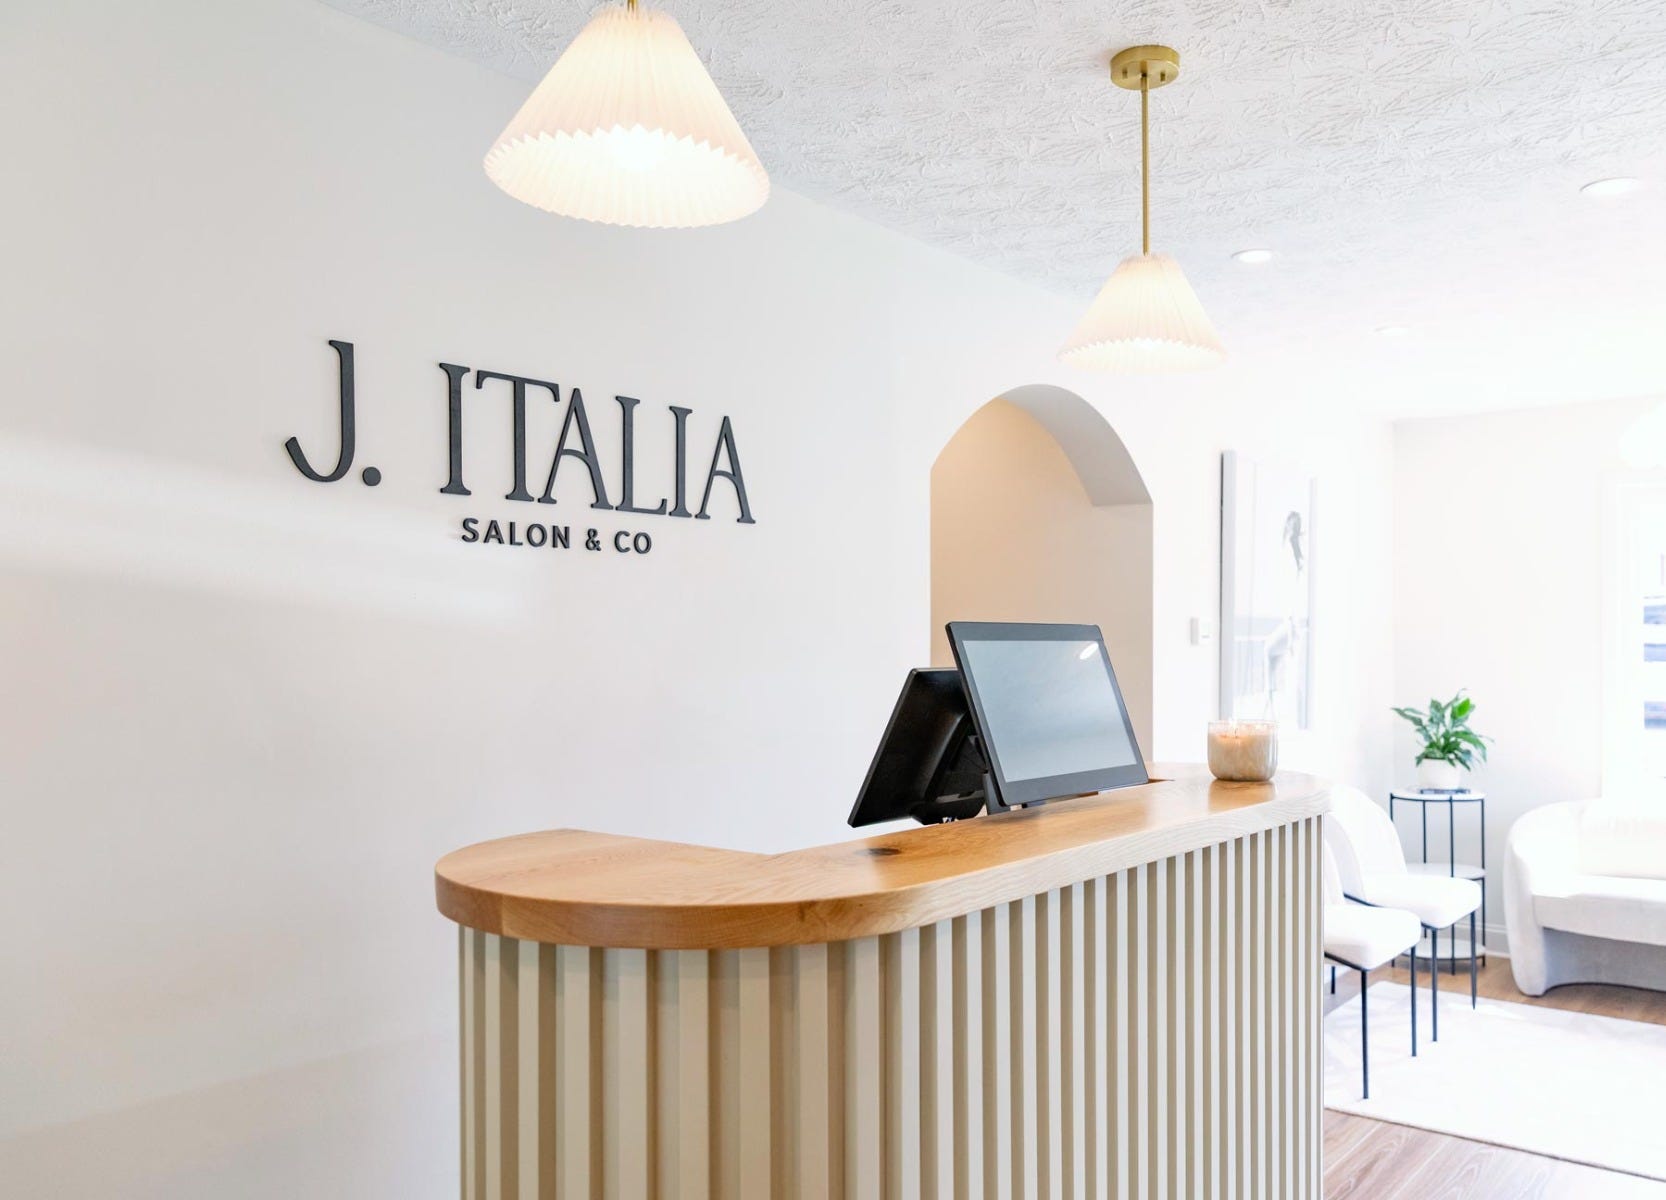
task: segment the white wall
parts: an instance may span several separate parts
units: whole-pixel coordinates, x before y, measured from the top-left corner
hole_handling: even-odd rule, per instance
[[[1474,782],[1488,792],[1489,864],[1501,865],[1505,836],[1516,817],[1541,804],[1598,795],[1602,768],[1603,511],[1605,484],[1621,466],[1618,449],[1624,431],[1660,399],[1579,404],[1401,423],[1395,430],[1395,703],[1421,706],[1465,687],[1477,705],[1472,726],[1495,739],[1488,764],[1474,772]],[[1394,719],[1394,779],[1409,784],[1417,742],[1409,725]],[[1506,946],[1500,876],[1488,882],[1488,942]],[[1459,861],[1478,861],[1474,814],[1457,814]],[[1431,808],[1430,857],[1445,860],[1446,813]],[[1415,806],[1400,817],[1403,844],[1414,857],[1422,852]]]
[[[1062,446],[1039,421],[1013,404],[996,400],[974,414],[945,447],[931,469],[931,657],[933,665],[955,665],[944,626],[950,620],[1049,621],[1100,625],[1142,751],[1151,746],[1152,678],[1151,505],[1143,504],[1093,505]]]
[[[429,866],[443,851],[488,837],[562,824],[766,849],[834,839],[905,668],[927,660],[930,465],[955,428],[989,398],[1021,384],[1058,381],[1098,404],[1130,448],[1154,496],[1154,755],[1196,759],[1214,702],[1214,650],[1187,644],[1187,619],[1216,612],[1219,451],[1228,447],[1295,458],[1321,475],[1320,729],[1289,744],[1285,759],[1382,785],[1387,780],[1389,437],[1332,395],[1305,395],[1296,364],[1243,362],[1206,377],[1161,385],[1073,375],[1052,360],[1077,306],[780,191],[759,216],[712,231],[655,234],[566,223],[509,201],[483,179],[478,158],[524,88],[304,0],[8,5],[0,16],[5,284],[0,287],[0,664],[0,919],[8,960],[0,1001],[0,1178],[20,1196],[444,1197],[455,1187],[453,930],[433,911]],[[664,404],[693,407],[697,463],[722,413],[734,418],[758,525],[643,518],[595,523],[653,532],[648,558],[486,549],[454,540],[462,514],[528,519],[487,482],[508,458],[507,402],[470,395],[470,500],[445,496],[443,359],[582,386],[604,442],[614,443],[614,393],[643,399],[643,478],[665,469]],[[358,345],[361,465],[385,471],[380,488],[303,481],[279,448],[291,433],[322,455],[333,438],[334,337]],[[555,412],[535,406],[530,442],[549,454]]]

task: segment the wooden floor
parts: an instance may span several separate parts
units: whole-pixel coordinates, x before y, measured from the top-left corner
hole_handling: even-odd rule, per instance
[[[1356,1197],[1366,1200],[1528,1200],[1666,1200],[1666,1184],[1440,1134],[1327,1110],[1324,1116],[1325,1194],[1328,1200]],[[1553,989],[1541,998],[1528,997],[1516,990],[1506,958],[1494,957],[1480,973],[1478,991],[1485,997],[1666,1025],[1666,993],[1599,985],[1572,985]],[[1468,993],[1467,962],[1462,962],[1456,979],[1443,973],[1440,984],[1454,995]],[[1339,971],[1337,1004],[1357,992],[1357,974]],[[1409,982],[1405,969],[1373,972],[1371,981]]]

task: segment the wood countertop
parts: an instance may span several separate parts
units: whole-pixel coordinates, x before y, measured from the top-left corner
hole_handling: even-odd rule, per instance
[[[1328,783],[1313,776],[1282,772],[1267,784],[1218,783],[1200,766],[1153,765],[1157,782],[946,825],[909,827],[873,837],[771,855],[572,830],[538,832],[482,843],[447,854],[435,867],[438,908],[463,926],[499,935],[556,944],[663,949],[725,949],[842,941],[917,927],[1305,819],[1329,809]]]

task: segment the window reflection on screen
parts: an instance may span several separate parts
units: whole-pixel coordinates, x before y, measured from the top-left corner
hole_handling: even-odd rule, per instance
[[[1094,641],[994,641],[970,640],[962,643],[966,668],[974,681],[988,726],[987,733],[1006,779],[1017,781],[1132,765],[1137,759],[1107,667]]]

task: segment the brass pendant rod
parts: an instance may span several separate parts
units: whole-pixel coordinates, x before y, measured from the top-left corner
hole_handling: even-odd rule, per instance
[[[1147,73],[1142,67],[1141,76],[1141,141],[1142,163],[1142,255],[1150,256],[1149,151],[1149,78]]]

